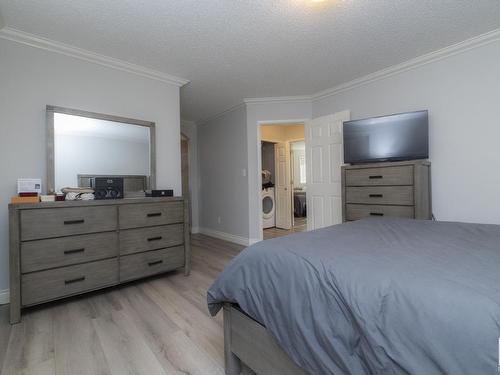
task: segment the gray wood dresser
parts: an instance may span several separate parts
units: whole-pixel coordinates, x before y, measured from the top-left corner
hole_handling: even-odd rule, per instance
[[[183,267],[186,275],[190,273],[190,249],[187,201],[179,197],[166,198],[146,198],[105,201],[73,201],[30,204],[9,204],[10,232],[10,323],[20,322],[22,308],[95,290]]]
[[[430,162],[425,160],[417,160],[415,161],[393,162],[358,165],[342,166],[342,175],[343,221],[351,221],[369,217],[395,217],[421,219],[432,219]]]

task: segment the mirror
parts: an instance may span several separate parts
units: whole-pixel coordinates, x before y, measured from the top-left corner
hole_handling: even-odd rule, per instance
[[[95,177],[122,177],[125,196],[136,196],[142,192],[155,188],[155,162],[154,147],[155,125],[151,122],[93,113],[58,107],[47,106],[48,142],[48,193],[55,193],[60,192],[62,188],[91,187]]]

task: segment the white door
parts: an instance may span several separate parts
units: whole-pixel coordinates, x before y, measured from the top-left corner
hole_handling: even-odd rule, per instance
[[[316,118],[306,123],[306,156],[307,186],[306,190],[308,226],[308,230],[316,229],[341,223],[342,219],[341,167],[343,163],[342,129],[344,121],[348,121],[350,117],[350,111],[343,111],[330,115]]]
[[[290,147],[288,142],[275,143],[275,197],[276,209],[275,213],[276,217],[276,227],[283,229],[291,229],[292,225],[292,202],[290,156]]]

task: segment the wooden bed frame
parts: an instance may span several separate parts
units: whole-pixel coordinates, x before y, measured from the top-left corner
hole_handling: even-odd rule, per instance
[[[245,314],[233,304],[225,303],[223,308],[224,320],[224,342],[225,364],[225,371],[227,375],[240,375],[243,363],[259,375],[272,375],[276,374],[297,375],[307,375],[307,372],[297,366],[289,357],[278,345],[273,337],[266,331],[265,327]]]

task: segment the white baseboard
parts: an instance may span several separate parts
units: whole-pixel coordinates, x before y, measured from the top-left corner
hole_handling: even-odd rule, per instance
[[[194,234],[200,233],[200,228],[198,227],[191,227],[191,233]]]
[[[235,235],[207,228],[204,228],[200,227],[199,229],[199,233],[203,234],[230,242],[246,246],[250,246],[250,242],[249,238]]]
[[[10,294],[8,289],[4,290],[0,290],[0,305],[7,304],[9,303],[10,299]]]
[[[262,241],[262,239],[255,238],[251,239],[253,238],[249,239],[249,245],[255,244],[256,243]]]

